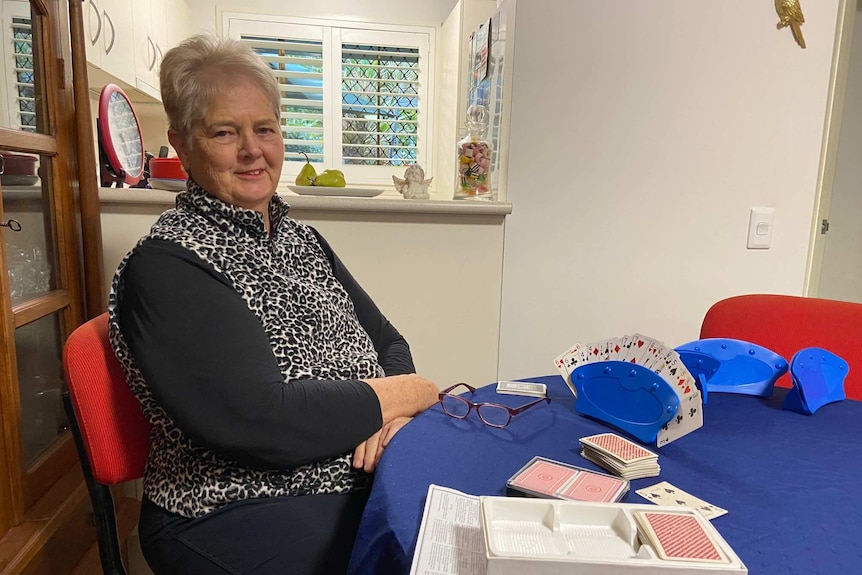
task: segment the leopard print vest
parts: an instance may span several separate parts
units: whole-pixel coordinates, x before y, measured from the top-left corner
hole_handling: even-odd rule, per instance
[[[286,383],[301,378],[332,380],[361,379],[384,376],[372,343],[357,319],[350,296],[333,275],[332,268],[311,228],[288,217],[289,206],[275,194],[269,205],[272,236],[266,233],[261,214],[222,202],[189,180],[188,190],[178,195],[175,208],[164,212],[138,245],[149,239],[169,240],[189,250],[209,264],[232,284],[264,328]],[[123,294],[123,271],[134,249],[122,261],[113,279],[108,305],[110,340],[131,387],[153,427],[143,490],[150,500],[169,511],[187,517],[199,517],[232,502],[251,498],[345,492],[368,487],[369,476],[351,467],[352,453],[288,470],[251,470],[191,442],[154,400],[119,328],[118,306]],[[296,318],[307,318],[309,309],[315,310],[319,322],[310,329]]]

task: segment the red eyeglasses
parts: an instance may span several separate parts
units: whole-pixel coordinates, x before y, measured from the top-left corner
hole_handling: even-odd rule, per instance
[[[514,416],[542,402],[550,403],[551,399],[546,397],[538,399],[518,408],[512,408],[499,404],[486,402],[476,403],[468,400],[461,396],[449,393],[461,387],[467,388],[471,396],[477,389],[465,383],[458,383],[440,392],[438,398],[443,410],[448,416],[459,419],[465,419],[471,410],[475,409],[481,421],[486,425],[497,428],[505,428]]]

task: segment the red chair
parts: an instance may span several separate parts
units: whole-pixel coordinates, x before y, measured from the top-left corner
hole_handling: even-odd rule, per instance
[[[736,296],[722,300],[712,305],[707,312],[702,323],[700,338],[729,338],[747,341],[761,345],[781,355],[789,362],[796,351],[808,347],[822,347],[845,359],[850,365],[849,373],[844,383],[846,398],[862,400],[862,304],[831,300],[793,296],[762,294]],[[791,387],[790,374],[785,374],[775,384],[784,387]]]
[[[111,348],[108,338],[107,312],[78,327],[67,339],[63,352],[63,363],[68,391],[64,396],[65,407],[94,510],[100,561],[105,575],[127,575],[123,562],[123,547],[118,529],[118,520],[121,504],[124,510],[131,504],[135,505],[135,517],[139,509],[139,502],[130,498],[121,498],[116,508],[110,486],[142,477],[149,449],[150,425],[143,415],[138,402],[127,385],[123,371]]]

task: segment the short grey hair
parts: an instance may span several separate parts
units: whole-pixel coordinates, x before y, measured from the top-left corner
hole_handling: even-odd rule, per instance
[[[213,98],[223,90],[239,79],[250,81],[259,88],[270,99],[276,119],[280,117],[280,92],[277,81],[269,67],[256,52],[239,40],[202,34],[190,37],[168,51],[163,58],[160,68],[160,81],[163,106],[168,117],[169,127],[180,134],[192,146],[192,130],[196,123],[203,119]]]

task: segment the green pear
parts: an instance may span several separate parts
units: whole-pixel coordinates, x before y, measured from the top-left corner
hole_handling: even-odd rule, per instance
[[[326,187],[346,187],[345,175],[340,170],[332,169],[328,169],[317,176],[314,181],[314,185]]]
[[[315,185],[315,181],[318,176],[314,167],[310,162],[307,155],[303,151],[302,153],[306,159],[306,163],[300,171],[295,180],[295,184],[301,186],[311,186]]]

